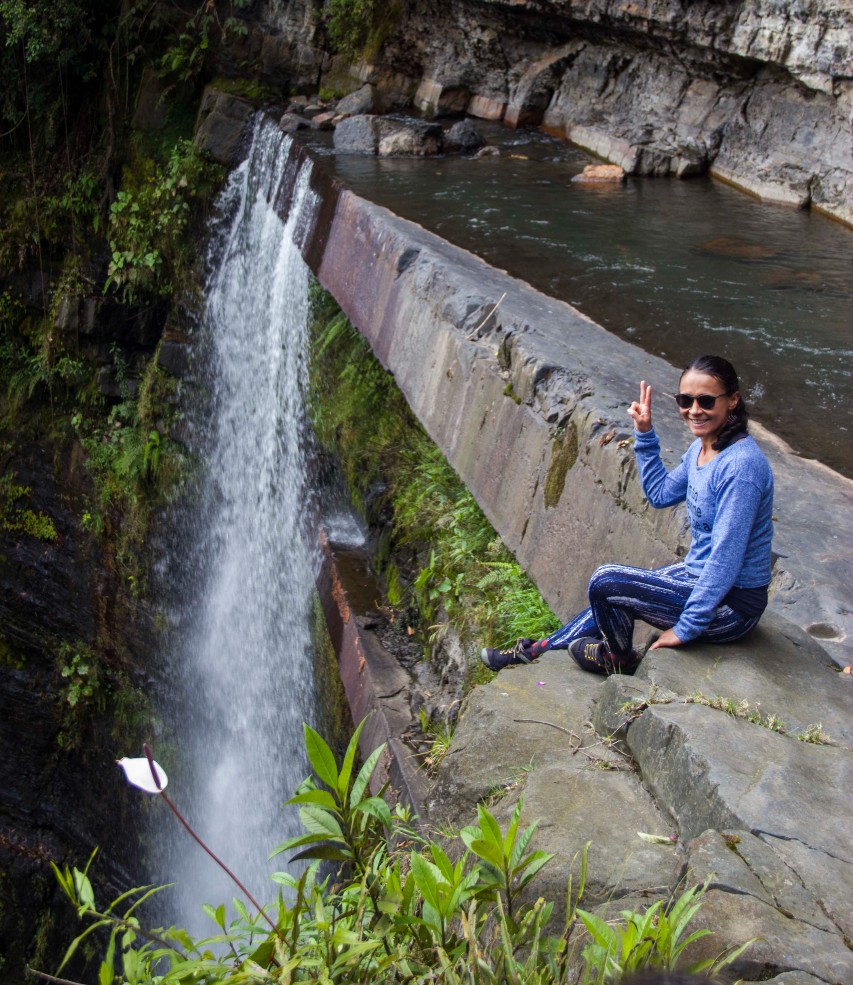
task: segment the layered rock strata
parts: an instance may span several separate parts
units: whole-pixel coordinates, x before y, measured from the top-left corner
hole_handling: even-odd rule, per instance
[[[410,5],[389,28],[386,43],[371,61],[348,66],[327,54],[309,2],[267,7],[264,26],[255,26],[259,63],[270,78],[287,78],[291,85],[336,88],[371,82],[385,93],[389,105],[413,105],[429,114],[463,113],[516,126],[543,126],[634,174],[687,176],[708,172],[762,198],[801,207],[811,205],[853,224],[853,8],[844,0],[754,0],[740,3],[601,0],[433,0]]]

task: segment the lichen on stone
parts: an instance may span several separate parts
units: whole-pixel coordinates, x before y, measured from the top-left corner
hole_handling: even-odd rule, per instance
[[[578,441],[577,430],[574,422],[569,421],[563,433],[553,440],[551,454],[551,461],[543,488],[544,504],[546,508],[555,507],[559,502],[564,490],[566,475],[576,462],[578,455]]]

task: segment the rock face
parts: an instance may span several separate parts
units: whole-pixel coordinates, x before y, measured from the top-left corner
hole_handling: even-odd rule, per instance
[[[414,93],[414,106],[429,114],[463,113],[516,126],[543,126],[635,174],[689,176],[707,171],[767,200],[799,206],[812,205],[853,224],[853,148],[850,141],[853,100],[853,9],[847,0],[757,0],[730,4],[710,0],[625,3],[615,0],[434,0],[411,4],[371,63],[352,67],[353,86],[371,81],[398,107]],[[306,1],[287,5],[286,24],[277,22],[273,30],[296,33],[280,50],[285,75],[299,76],[310,50],[318,86],[326,73],[340,77],[340,64],[331,68],[316,45],[315,21],[300,12],[312,6]]]
[[[244,129],[254,109],[253,104],[249,101],[209,87],[204,93],[197,117],[195,133],[195,145],[209,154],[224,165],[233,166],[239,160],[241,141]]]

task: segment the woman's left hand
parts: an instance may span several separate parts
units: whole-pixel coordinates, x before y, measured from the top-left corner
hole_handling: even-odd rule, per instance
[[[660,636],[649,648],[651,650],[662,648],[675,648],[682,645],[682,640],[676,635],[672,629],[666,629]]]

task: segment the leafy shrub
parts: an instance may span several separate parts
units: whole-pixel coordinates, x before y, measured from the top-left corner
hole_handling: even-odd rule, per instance
[[[88,870],[52,865],[61,887],[88,926],[69,946],[59,974],[84,940],[98,932],[107,939],[98,975],[101,985],[118,981],[132,985],[187,982],[260,983],[441,983],[445,985],[537,985],[578,983],[597,985],[618,981],[623,972],[651,966],[671,970],[681,966],[685,947],[708,932],[686,933],[700,906],[703,889],[689,889],[667,906],[655,902],[643,915],[625,911],[614,925],[577,908],[586,881],[586,850],[582,855],[578,887],[568,887],[568,912],[557,936],[546,931],[554,906],[540,898],[531,903],[529,887],[552,856],[530,848],[537,824],[520,828],[521,805],[516,806],[505,832],[485,806],[479,806],[477,824],[464,828],[452,843],[443,845],[416,830],[406,810],[398,804],[394,811],[368,788],[385,746],[380,746],[356,771],[356,749],[363,722],[352,738],[339,766],[324,739],[306,725],[306,745],[314,773],[295,796],[306,832],[278,847],[276,853],[302,848],[300,858],[312,860],[299,877],[280,872],[273,877],[285,889],[274,904],[253,915],[239,898],[233,901],[237,916],[229,922],[224,905],[202,907],[219,932],[199,941],[178,927],[148,929],[139,917],[140,906],[158,890],[146,887],[128,891],[105,908],[99,908]],[[715,973],[746,949],[747,943],[714,961],[701,961],[689,971]],[[320,876],[323,859],[341,865],[335,876]]]
[[[167,296],[173,292],[177,273],[183,258],[184,233],[191,215],[190,200],[206,193],[218,168],[210,163],[194,146],[191,140],[179,139],[174,146],[165,165],[149,164],[147,175],[132,188],[129,175],[125,175],[125,188],[118,192],[110,211],[108,232],[111,254],[105,291],[112,286],[120,289],[125,300],[132,301],[144,294]]]

